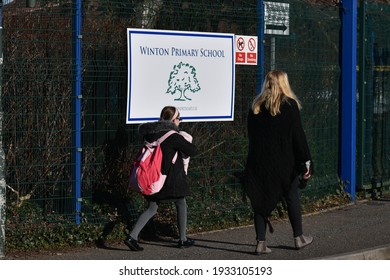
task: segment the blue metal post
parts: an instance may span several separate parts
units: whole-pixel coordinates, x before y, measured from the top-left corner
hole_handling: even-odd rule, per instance
[[[342,39],[341,43],[342,47],[341,52],[342,56],[341,61],[341,140],[341,179],[345,185],[345,189],[351,196],[351,198],[354,202],[356,198],[356,86],[357,40],[357,0],[343,0],[341,8],[342,10]]]
[[[72,80],[73,102],[73,148],[72,152],[73,156],[73,190],[75,198],[76,224],[80,224],[81,220],[81,200],[82,202],[81,193],[81,154],[82,150],[81,141],[81,102],[82,98],[81,87],[81,65],[82,61],[81,54],[81,44],[82,34],[81,36],[82,11],[81,0],[72,0]]]
[[[258,47],[258,57],[257,76],[256,89],[256,93],[260,93],[261,88],[264,78],[264,7],[263,0],[258,0],[257,3],[257,25]]]

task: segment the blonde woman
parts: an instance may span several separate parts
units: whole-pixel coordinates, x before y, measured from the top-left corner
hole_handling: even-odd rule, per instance
[[[289,83],[287,74],[282,71],[274,70],[267,74],[260,94],[254,98],[248,117],[247,123],[249,147],[245,172],[244,186],[247,195],[250,199],[254,214],[254,222],[257,242],[255,254],[263,254],[270,253],[271,249],[266,246],[265,242],[267,223],[272,233],[273,230],[268,220],[271,213],[282,198],[286,201],[289,219],[292,227],[294,240],[296,249],[300,249],[312,243],[313,237],[303,235],[301,209],[298,188],[298,175],[302,174],[304,181],[310,178],[312,171],[311,156],[304,131],[302,127],[300,116],[301,105],[297,97],[292,90]]]

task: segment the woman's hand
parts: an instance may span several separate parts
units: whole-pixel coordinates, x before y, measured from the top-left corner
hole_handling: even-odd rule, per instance
[[[305,162],[306,168],[306,173],[303,174],[303,178],[304,180],[308,180],[311,176],[312,172],[311,163],[310,159],[309,161]]]
[[[307,171],[303,176],[303,179],[308,180],[311,176],[311,174],[310,169],[308,170]]]

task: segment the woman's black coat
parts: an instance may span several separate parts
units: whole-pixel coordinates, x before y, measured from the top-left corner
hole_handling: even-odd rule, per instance
[[[156,201],[172,199],[188,196],[190,192],[186,176],[184,169],[182,153],[193,157],[196,153],[196,146],[190,142],[189,142],[181,135],[177,133],[174,133],[167,138],[161,145],[162,152],[163,156],[162,161],[162,174],[166,174],[167,178],[161,191],[156,194],[149,196],[145,196],[148,200]],[[172,122],[168,121],[159,121],[157,122],[145,123],[139,126],[139,132],[147,142],[153,142],[170,130],[174,130],[179,132],[179,128]],[[176,151],[178,156],[174,164],[171,163]]]
[[[306,138],[301,122],[298,106],[295,100],[291,99],[286,99],[281,105],[280,109],[281,113],[275,116],[271,115],[264,105],[261,108],[261,112],[256,115],[250,110],[248,117],[248,132],[249,146],[246,166],[245,171],[244,185],[245,191],[251,202],[253,209],[267,218],[276,207],[282,196],[284,191],[290,187],[293,180],[297,175],[299,166],[303,163],[311,159],[311,157]]]

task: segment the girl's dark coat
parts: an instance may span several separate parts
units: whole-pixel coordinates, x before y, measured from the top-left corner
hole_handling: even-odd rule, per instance
[[[162,174],[166,174],[167,176],[165,183],[160,192],[151,196],[145,196],[148,200],[157,201],[166,200],[184,197],[190,194],[189,188],[184,170],[182,154],[183,153],[189,156],[194,156],[196,153],[196,146],[184,139],[184,137],[177,133],[175,133],[168,137],[161,145],[163,157],[162,162]],[[140,125],[139,130],[140,133],[147,142],[153,142],[170,130],[174,130],[178,132],[179,128],[173,123],[169,121],[159,121],[155,122],[147,123]],[[178,155],[174,164],[171,163],[176,151]]]
[[[281,105],[280,112],[282,113],[272,117],[268,110],[262,105],[260,113],[256,115],[250,110],[248,117],[248,131],[249,147],[245,172],[244,185],[245,191],[251,202],[253,209],[268,218],[271,213],[276,207],[282,196],[284,191],[290,187],[293,180],[298,174],[298,169],[301,164],[311,159],[311,157],[306,138],[301,122],[300,115],[297,103],[292,99],[286,99]]]

